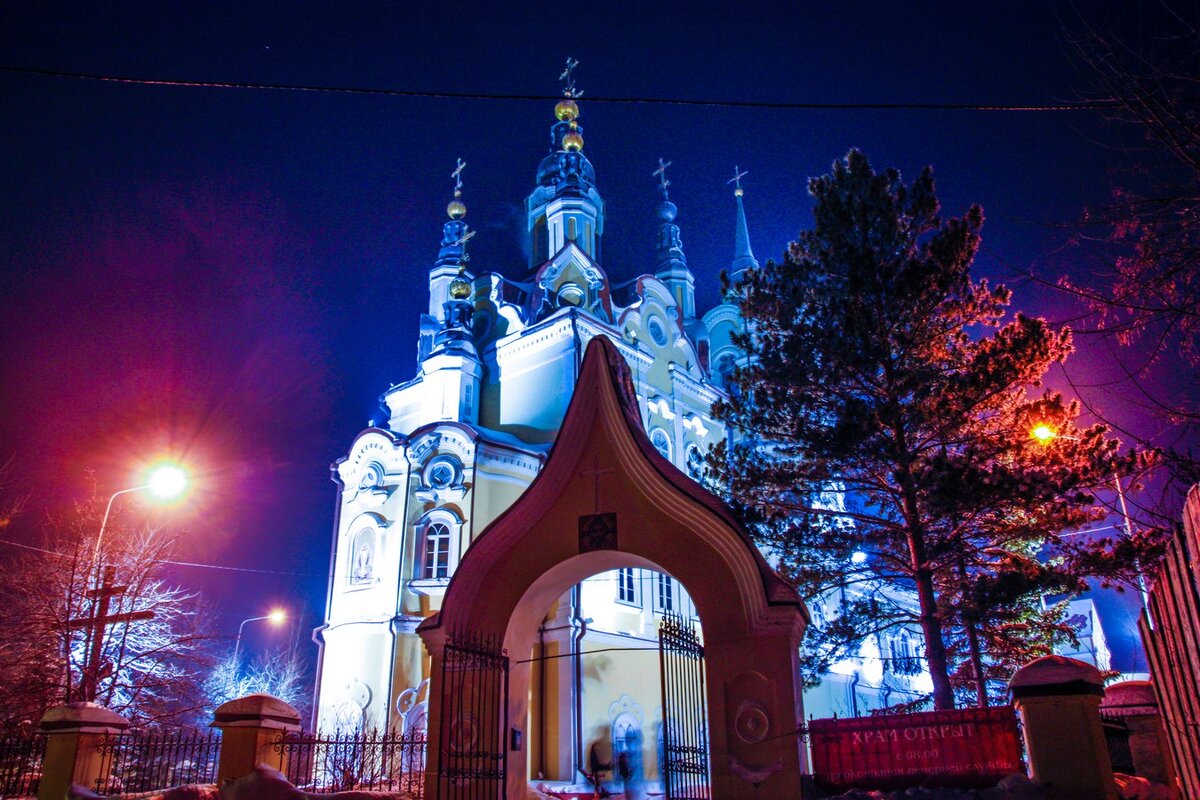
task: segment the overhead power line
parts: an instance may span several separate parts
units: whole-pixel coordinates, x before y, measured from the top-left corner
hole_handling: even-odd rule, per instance
[[[558,95],[431,91],[351,86],[186,80],[64,71],[5,65],[0,65],[0,72],[28,76],[150,86],[369,95],[410,98],[509,101],[554,101],[563,99]],[[1108,110],[1121,105],[1115,100],[1098,100],[1053,104],[953,103],[925,102],[809,102],[693,99],[666,97],[588,96],[585,102],[600,104],[642,104],[729,108],[797,110],[905,110],[928,111],[1029,112],[1066,112]]]

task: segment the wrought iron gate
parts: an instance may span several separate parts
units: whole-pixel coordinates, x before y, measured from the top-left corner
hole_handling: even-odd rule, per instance
[[[498,641],[488,638],[456,635],[447,643],[444,650],[442,670],[438,786],[438,797],[447,800],[490,800],[506,797],[506,735],[509,728],[507,698],[509,670],[509,659]]]
[[[663,717],[660,767],[666,796],[670,800],[706,800],[710,799],[704,650],[694,626],[682,617],[674,615],[664,615],[659,627],[659,646]]]

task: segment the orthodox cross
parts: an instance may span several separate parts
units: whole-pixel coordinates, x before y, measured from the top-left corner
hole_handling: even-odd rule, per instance
[[[600,480],[600,475],[616,473],[614,468],[600,469],[600,459],[598,453],[594,457],[594,467],[590,470],[584,470],[580,472],[580,477],[586,477],[591,476],[594,480],[594,498],[595,514],[599,514],[601,507]]]
[[[455,191],[456,195],[460,194],[463,186],[461,179],[461,175],[467,164],[458,157],[456,169],[450,174],[455,180]]]
[[[460,265],[465,265],[469,260],[469,256],[467,252],[467,242],[476,235],[476,231],[468,229],[466,229],[461,237],[456,240],[453,244],[462,248],[460,259],[459,258]]]
[[[735,174],[726,184],[735,184],[735,190],[739,193],[741,192],[740,179],[748,174],[748,171],[739,171],[739,167],[735,165]]]
[[[103,644],[108,627],[154,618],[154,612],[148,610],[109,615],[111,598],[125,593],[128,587],[115,585],[115,566],[105,566],[101,586],[87,592],[86,596],[92,599],[92,613],[87,617],[68,620],[67,629],[86,629],[89,643],[87,659],[83,668],[81,691],[84,700],[94,702],[101,673],[101,661]]]
[[[559,80],[564,83],[563,90],[564,97],[571,98],[577,98],[582,96],[583,91],[577,89],[572,72],[578,65],[578,60],[568,57],[566,61],[566,67],[560,75]]]
[[[666,170],[673,162],[667,161],[665,164],[661,156],[658,160],[658,167],[652,174],[659,179],[659,187],[665,201],[669,199],[668,190],[670,183],[666,176]]]

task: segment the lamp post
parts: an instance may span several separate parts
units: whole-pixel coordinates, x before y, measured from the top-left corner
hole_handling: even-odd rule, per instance
[[[238,656],[244,628],[247,623],[265,620],[269,620],[272,624],[277,625],[283,623],[287,617],[286,612],[282,609],[274,609],[269,614],[245,619],[240,623],[235,641],[235,647],[233,655],[233,672],[232,679],[236,684],[237,672],[239,671]]]
[[[1117,495],[1119,512],[1122,518],[1124,530],[1127,538],[1133,539],[1133,528],[1127,505],[1124,490],[1118,474],[1114,473],[1111,478]],[[1047,424],[1039,424],[1032,429],[1030,435],[1040,443],[1046,444],[1058,438],[1074,441],[1080,441],[1079,437],[1061,434]],[[1144,577],[1139,563],[1135,562],[1138,586],[1143,608],[1147,615],[1149,614],[1149,599]]]
[[[68,622],[70,629],[87,629],[86,661],[83,671],[81,690],[85,700],[95,700],[100,673],[100,662],[106,628],[111,624],[127,623],[152,618],[153,611],[136,611],[109,616],[110,597],[123,593],[124,587],[114,586],[115,568],[105,569],[100,561],[104,536],[114,503],[118,496],[148,489],[163,500],[180,495],[188,483],[182,470],[174,466],[161,466],[151,473],[147,483],[114,492],[109,498],[94,547],[93,560],[95,567],[95,589],[86,593],[92,600],[88,618]]]

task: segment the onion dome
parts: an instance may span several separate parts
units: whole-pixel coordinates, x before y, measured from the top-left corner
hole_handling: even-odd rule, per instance
[[[449,284],[449,295],[455,300],[465,300],[471,295],[472,289],[472,285],[465,277],[465,265],[459,264],[459,275]]]
[[[566,98],[558,103],[555,107],[555,115],[558,120],[568,122],[576,120],[579,115],[579,109],[577,104],[572,98]]]
[[[563,136],[562,145],[563,149],[569,152],[577,152],[582,150],[584,143],[583,137],[573,122],[572,129]]]
[[[672,223],[677,216],[678,210],[675,204],[668,200],[664,200],[657,205],[656,214],[659,220],[664,223]]]
[[[461,219],[465,216],[467,209],[465,205],[461,200],[461,192],[456,191],[454,199],[447,206],[447,213],[450,219],[455,220]]]

